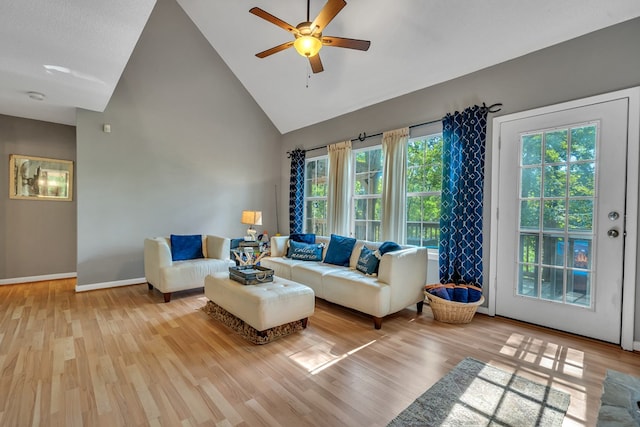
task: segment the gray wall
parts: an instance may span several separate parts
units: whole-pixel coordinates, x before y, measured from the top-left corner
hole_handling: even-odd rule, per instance
[[[123,281],[143,277],[143,241],[145,237],[190,233],[207,233],[235,237],[245,235],[246,226],[240,224],[241,210],[263,210],[263,230],[275,231],[275,192],[280,173],[280,134],[244,88],[174,0],[159,0],[125,70],[110,102],[104,113],[79,111],[77,116],[78,194],[78,286]],[[111,124],[111,133],[102,132],[103,123]]]
[[[488,116],[490,120],[498,115],[511,113],[640,85],[640,19],[635,19],[471,74],[457,79],[385,102],[312,126],[284,135],[281,154],[285,158],[285,152],[297,147],[309,148],[357,137],[362,131],[371,134],[441,118],[445,114],[474,104],[503,102],[502,112]],[[490,209],[489,200],[485,200],[485,266],[488,266]],[[640,290],[637,290],[635,339],[640,341]],[[490,171],[492,166],[490,155],[492,128],[490,122],[488,130],[488,138],[486,170]],[[288,177],[288,162],[284,162],[282,169],[283,185]],[[491,194],[490,175],[487,171],[485,194]],[[281,210],[285,208],[287,192],[283,191]],[[485,267],[485,279],[490,277],[490,272]],[[313,151],[309,155],[319,155],[322,151]],[[363,146],[356,143],[355,148]]]
[[[9,154],[18,154],[76,161],[76,139],[74,127],[33,120],[0,115],[0,201],[0,279],[11,279],[47,275],[74,273],[76,269],[76,195],[71,202],[63,201],[21,200],[9,199]]]

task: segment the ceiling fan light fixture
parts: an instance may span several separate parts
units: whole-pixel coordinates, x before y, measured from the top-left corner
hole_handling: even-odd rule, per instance
[[[302,56],[307,57],[312,57],[317,55],[322,46],[322,43],[320,39],[316,37],[308,35],[302,35],[294,40],[294,47],[298,53]]]

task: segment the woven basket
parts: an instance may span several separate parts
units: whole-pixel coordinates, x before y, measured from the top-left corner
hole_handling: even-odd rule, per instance
[[[464,303],[446,300],[429,293],[425,292],[434,316],[434,319],[446,323],[461,324],[470,323],[476,311],[478,306],[484,302],[484,296],[481,296],[480,300],[470,303]]]

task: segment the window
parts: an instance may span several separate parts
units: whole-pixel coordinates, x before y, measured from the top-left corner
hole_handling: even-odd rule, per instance
[[[327,235],[327,198],[328,176],[328,155],[307,160],[305,163],[305,210],[304,216],[305,220],[305,232],[320,235]]]
[[[410,139],[407,148],[407,210],[407,218],[406,243],[438,249],[440,230],[439,225],[442,176],[442,151],[443,143],[442,134],[438,133],[421,137]]]
[[[381,146],[374,147],[358,150],[354,150],[354,160],[353,209],[353,234],[355,238],[373,241],[380,241],[381,209],[382,177],[383,165],[383,156]]]
[[[436,133],[414,138],[408,140],[407,153],[406,242],[400,242],[437,249],[439,244],[440,226],[439,222],[442,178],[442,152],[443,144],[442,133]],[[381,219],[384,157],[381,144],[353,151],[353,164],[354,176],[352,186],[352,197],[351,228],[353,237],[364,240],[381,241]],[[327,236],[328,156],[322,156],[306,160],[305,183],[305,232]]]

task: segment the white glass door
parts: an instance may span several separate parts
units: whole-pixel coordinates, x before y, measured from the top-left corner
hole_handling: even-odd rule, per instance
[[[505,122],[500,125],[498,228],[496,314],[616,343],[620,342],[625,213],[628,99],[619,99]]]

